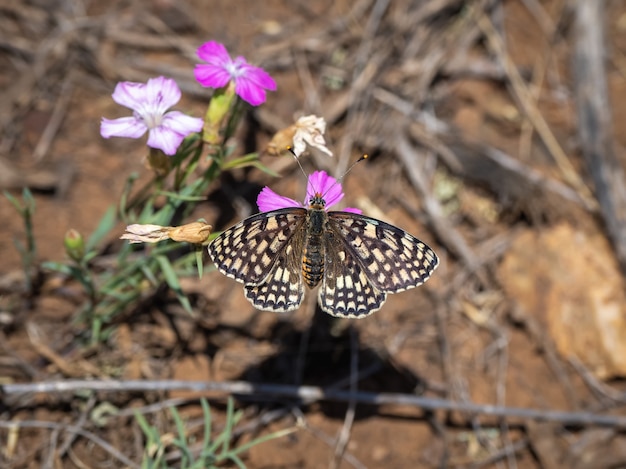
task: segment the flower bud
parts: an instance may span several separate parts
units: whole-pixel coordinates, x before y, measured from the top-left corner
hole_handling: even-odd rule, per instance
[[[156,243],[168,239],[178,242],[187,242],[195,244],[202,244],[207,240],[213,227],[202,221],[199,221],[176,227],[145,224],[134,224],[126,226],[126,232],[119,238],[129,240],[130,243]]]
[[[160,150],[154,148],[150,148],[147,160],[149,168],[153,170],[158,176],[166,176],[169,172],[171,168],[171,159]]]
[[[205,116],[205,121],[203,131],[203,140],[210,144],[219,144],[221,140],[220,131],[231,107],[235,97],[235,89],[234,84],[231,80],[227,86],[218,89],[214,92]]]
[[[74,261],[79,262],[84,258],[85,250],[84,240],[82,236],[76,229],[71,229],[66,232],[64,239],[64,244],[67,255]]]
[[[187,242],[195,244],[201,244],[207,240],[213,227],[202,221],[199,221],[176,227],[171,228],[169,232],[169,237],[173,240],[179,242]]]

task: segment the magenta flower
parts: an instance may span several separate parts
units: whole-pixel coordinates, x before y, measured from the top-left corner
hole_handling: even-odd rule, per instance
[[[194,118],[177,111],[165,112],[181,99],[181,91],[173,79],[162,77],[148,79],[147,84],[131,82],[121,82],[117,84],[112,97],[115,102],[132,110],[134,116],[111,119],[102,118],[100,133],[104,138],[119,137],[140,138],[147,130],[149,134],[147,143],[148,147],[160,149],[167,155],[174,155],[182,140],[191,133],[201,131],[203,127],[203,120],[199,118]]]
[[[283,208],[300,207],[308,208],[311,198],[321,196],[326,202],[325,208],[326,212],[332,206],[341,201],[344,196],[341,184],[334,178],[330,176],[324,171],[316,171],[309,176],[308,180],[306,198],[305,202],[301,203],[290,198],[278,195],[268,187],[264,187],[257,199],[257,204],[261,212],[265,212]],[[362,214],[362,210],[355,208],[344,208],[342,211]]]
[[[276,91],[276,84],[269,74],[261,68],[253,66],[247,63],[245,58],[241,56],[231,59],[224,45],[213,40],[200,46],[197,52],[199,58],[208,64],[196,64],[194,71],[196,79],[202,86],[214,88],[221,88],[225,86],[232,80],[235,85],[235,93],[245,101],[254,106],[262,104],[266,99],[266,90]]]

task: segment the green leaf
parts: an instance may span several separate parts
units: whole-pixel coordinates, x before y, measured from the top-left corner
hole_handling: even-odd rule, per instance
[[[41,266],[43,269],[64,274],[62,275],[72,276],[72,268],[65,264],[58,262],[47,261],[42,262]]]
[[[252,165],[254,162],[258,162],[259,157],[257,153],[251,153],[235,159],[225,162],[222,166],[222,170],[226,170],[245,167]]]
[[[150,267],[146,265],[142,265],[140,268],[143,273],[148,280],[152,285],[154,288],[158,287],[159,283],[153,272]]]
[[[160,462],[164,452],[164,449],[157,429],[150,425],[142,414],[136,411],[134,413],[136,420],[146,437],[146,442],[144,450],[144,456],[141,467],[147,469],[157,468],[161,466]],[[151,454],[156,454],[156,458],[152,458]]]
[[[22,192],[22,199],[24,203],[20,201],[7,191],[3,191],[4,195],[14,207],[22,216],[31,215],[34,213],[35,207],[35,201],[30,190],[28,188],[24,188]]]
[[[20,201],[7,191],[3,191],[4,195],[13,206],[16,210],[18,212],[21,214],[23,210]]]
[[[260,170],[273,177],[280,177],[280,174],[272,170],[260,162],[257,161],[250,164],[251,166],[255,167]]]
[[[176,294],[177,298],[185,310],[189,313],[193,315],[192,309],[188,299],[183,293],[177,276],[170,262],[166,256],[156,256],[157,263],[158,262],[167,284],[172,290]]]
[[[246,467],[239,457],[232,453],[228,455],[228,458],[236,464],[238,468],[242,469],[246,469]]]
[[[86,243],[85,247],[86,253],[94,249],[110,231],[113,227],[116,221],[116,211],[115,207],[110,207],[100,221],[95,231],[89,238]]]
[[[230,441],[232,436],[232,431],[234,416],[234,403],[232,397],[229,397],[227,403],[227,411],[225,427],[223,433],[224,439],[222,449],[222,453],[226,454],[229,450]]]
[[[283,437],[297,431],[297,428],[288,428],[286,429],[280,430],[270,434],[259,437],[233,449],[230,453],[234,455],[244,452],[252,447],[267,441]]]
[[[148,442],[154,441],[155,433],[153,433],[154,428],[150,426],[145,418],[140,412],[134,411],[134,415],[137,422],[142,430],[144,434],[147,438]],[[158,435],[157,437],[156,439],[158,439]]]
[[[157,194],[166,196],[171,199],[188,202],[192,202],[205,201],[207,196],[186,196],[181,194],[168,191],[158,191]]]
[[[98,317],[94,317],[92,323],[92,336],[91,341],[92,345],[95,345],[100,342],[101,339],[102,323],[101,319]]]
[[[182,468],[183,467],[187,466],[188,462],[193,461],[193,456],[188,444],[186,435],[185,426],[183,421],[180,415],[175,407],[170,407],[169,409],[171,413],[175,423],[178,433],[178,437],[173,442],[180,450],[183,454],[181,464]]]
[[[139,177],[139,173],[133,172],[128,177],[125,184],[122,194],[120,198],[119,208],[119,212],[122,219],[127,223],[127,212],[128,208],[127,205],[130,198],[130,194],[134,185],[134,184]]]
[[[196,249],[195,253],[197,269],[198,273],[198,276],[201,280],[203,273],[203,266],[204,268],[203,261],[203,251],[200,247],[200,249]]]
[[[211,414],[210,407],[206,399],[202,398],[200,401],[202,408],[204,419],[205,426],[204,431],[202,448],[209,448],[211,435],[212,425],[212,419]]]

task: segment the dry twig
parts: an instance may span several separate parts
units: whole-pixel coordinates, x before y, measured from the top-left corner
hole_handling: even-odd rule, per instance
[[[576,171],[543,116],[535,106],[532,98],[519,72],[507,54],[503,43],[501,39],[487,15],[480,15],[478,22],[486,37],[490,46],[498,57],[507,74],[516,100],[534,126],[539,135],[562,172],[565,179],[577,190],[584,201],[588,209],[593,210],[598,206],[590,191]]]
[[[443,210],[437,200],[433,197],[424,177],[416,162],[420,160],[415,150],[406,137],[402,135],[398,135],[395,139],[396,148],[396,153],[402,162],[414,187],[420,195],[424,203],[424,208],[435,231],[439,239],[443,241],[448,247],[453,252],[461,259],[466,267],[471,271],[475,271],[483,283],[487,286],[488,282],[482,271],[478,270],[479,261],[469,246],[458,231],[451,225],[443,214]]]
[[[450,410],[475,414],[527,421],[531,420],[556,422],[566,425],[585,425],[602,426],[626,429],[626,416],[602,415],[591,412],[572,412],[475,404],[470,402],[456,402],[444,399],[418,396],[410,394],[390,393],[377,393],[360,391],[354,392],[309,386],[299,386],[253,383],[242,381],[220,382],[173,380],[129,380],[125,381],[107,380],[67,380],[65,381],[0,385],[0,392],[5,395],[33,393],[44,393],[48,394],[72,392],[82,389],[103,392],[148,392],[182,390],[197,392],[217,392],[280,399],[285,397],[304,401],[308,403],[319,401],[353,402],[370,405],[401,405],[412,406],[427,410]],[[16,422],[0,422],[0,427],[9,428]]]
[[[623,272],[626,273],[626,176],[623,168],[613,149],[611,117],[611,106],[608,94],[604,62],[605,58],[604,35],[604,0],[593,1],[579,0],[576,3],[576,50],[574,62],[575,89],[579,120],[578,124],[583,153],[589,170],[594,180],[596,192],[603,217],[610,237],[614,245],[617,257]]]

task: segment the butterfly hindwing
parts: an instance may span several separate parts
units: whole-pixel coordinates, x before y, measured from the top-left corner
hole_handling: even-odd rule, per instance
[[[266,281],[258,285],[246,285],[244,288],[246,297],[256,308],[267,311],[282,312],[292,311],[298,308],[302,301],[304,294],[304,285],[301,279],[300,266],[292,263],[287,263],[277,262],[273,271],[267,276]]]
[[[347,212],[328,212],[329,224],[347,246],[347,250],[351,251],[367,277],[374,287],[382,292],[393,293],[419,286],[427,280],[438,265],[438,258],[432,249],[418,239],[401,229],[382,221],[361,215]]]
[[[325,252],[326,250],[324,277],[319,292],[319,303],[322,310],[334,316],[343,317],[360,318],[375,312],[382,306],[386,299],[386,293],[380,291],[370,282],[366,273],[355,256],[348,247],[346,243],[331,230],[325,237]]]

